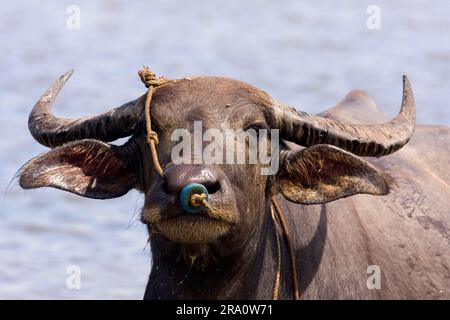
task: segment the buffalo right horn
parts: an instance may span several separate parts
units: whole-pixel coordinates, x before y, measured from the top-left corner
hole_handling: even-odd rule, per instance
[[[280,136],[284,139],[306,147],[318,144],[330,144],[346,150],[360,156],[380,157],[390,154],[403,147],[410,139],[414,131],[415,125],[415,103],[411,85],[406,76],[403,76],[403,96],[402,105],[399,113],[395,118],[388,122],[381,124],[372,124],[368,125],[358,124],[349,124],[299,111],[286,105],[275,103],[271,110],[271,114],[276,127],[280,129]]]

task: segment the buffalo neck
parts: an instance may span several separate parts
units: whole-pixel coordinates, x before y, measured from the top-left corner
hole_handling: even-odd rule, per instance
[[[204,250],[219,251],[215,253],[209,253],[207,261],[202,261],[205,265],[200,267],[187,263],[185,255],[189,256],[189,249],[182,245],[171,243],[159,234],[153,234],[150,238],[153,262],[151,271],[144,298],[149,299],[272,299],[275,274],[277,270],[277,261],[278,255],[274,228],[270,215],[270,206],[268,205],[262,218],[262,222],[233,254],[226,256],[221,256],[221,250],[216,248],[204,248]],[[281,257],[282,267],[280,297],[285,297],[287,279],[288,275],[283,272],[288,263],[283,241],[281,238]],[[194,248],[199,251],[203,248]]]

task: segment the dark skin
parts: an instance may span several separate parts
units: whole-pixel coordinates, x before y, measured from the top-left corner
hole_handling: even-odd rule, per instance
[[[317,145],[302,149],[281,143],[280,170],[275,176],[263,176],[259,174],[260,165],[211,165],[183,166],[170,164],[170,152],[175,143],[170,139],[173,129],[184,128],[192,132],[194,120],[202,120],[203,128],[230,129],[271,128],[274,116],[269,112],[272,100],[267,94],[239,81],[214,77],[201,77],[173,82],[156,89],[152,102],[152,123],[160,141],[157,147],[160,162],[166,173],[164,178],[159,177],[153,167],[142,122],[126,146],[117,147],[95,140],[80,140],[57,147],[27,163],[21,172],[20,183],[24,189],[51,186],[87,197],[104,199],[120,196],[134,187],[144,193],[145,201],[141,220],[148,225],[153,261],[152,269],[145,295],[147,299],[271,299],[277,258],[274,231],[270,215],[270,197],[277,196],[287,220],[297,263],[297,272],[302,296],[306,298],[368,298],[409,296],[414,297],[435,294],[428,282],[422,282],[413,289],[409,289],[407,276],[395,283],[386,283],[385,291],[371,291],[366,288],[366,267],[371,264],[381,264],[386,278],[396,273],[396,264],[386,262],[386,253],[369,240],[377,238],[378,222],[383,227],[402,209],[385,207],[379,212],[383,197],[366,197],[363,205],[354,203],[360,196],[325,204],[331,201],[357,194],[386,195],[389,191],[390,178],[378,168],[387,168],[390,176],[397,177],[389,168],[411,160],[395,156],[375,162],[378,167],[341,149],[328,145]],[[219,187],[211,195],[211,204],[232,212],[233,223],[204,220],[185,220],[177,199],[180,187],[193,181],[199,181],[212,188],[216,183]],[[280,298],[292,299],[293,295],[286,243],[281,241],[281,279]],[[353,96],[351,100],[363,106],[369,104],[364,96]],[[433,278],[434,287],[442,274],[423,267]],[[409,196],[396,189],[391,199]],[[395,233],[384,238],[395,244]],[[385,220],[369,220],[376,214],[383,216]],[[417,234],[405,234],[404,239],[416,238]],[[442,242],[435,242],[435,248],[444,248]],[[422,250],[423,256],[430,257],[429,253]],[[326,115],[332,118],[338,112]],[[412,246],[407,253],[415,252]],[[143,103],[143,96],[136,103]],[[376,228],[367,230],[369,225]]]

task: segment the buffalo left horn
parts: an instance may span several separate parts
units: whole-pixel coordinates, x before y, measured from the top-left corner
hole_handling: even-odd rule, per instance
[[[57,95],[63,86],[73,73],[72,69],[63,75],[50,86],[35,105],[30,114],[28,122],[29,129],[33,137],[42,145],[52,148],[59,146],[67,142],[82,139],[96,139],[107,142],[132,135],[136,129],[139,121],[137,120],[143,115],[144,105],[143,107],[142,97],[127,103],[117,108],[96,116],[85,117],[78,119],[67,119],[55,117],[52,113],[52,106]]]

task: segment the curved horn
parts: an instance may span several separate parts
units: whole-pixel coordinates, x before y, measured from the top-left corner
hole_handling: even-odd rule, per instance
[[[404,146],[410,139],[414,131],[415,125],[415,103],[411,85],[406,76],[403,76],[403,97],[401,109],[398,115],[390,121],[383,124],[366,125],[352,124],[347,124],[298,111],[286,105],[278,104],[273,107],[273,113],[275,124],[280,130],[280,135],[283,139],[294,142],[303,146],[309,146],[317,144],[330,144],[341,148],[360,156],[380,157],[394,152]]]
[[[135,130],[138,124],[138,120],[143,114],[143,108],[142,97],[100,115],[75,119],[56,118],[52,113],[52,106],[57,95],[63,86],[73,73],[73,70],[69,70],[51,85],[35,105],[30,114],[28,124],[30,132],[35,139],[43,145],[52,148],[63,144],[70,141],[81,139],[96,139],[107,142],[131,135]]]

